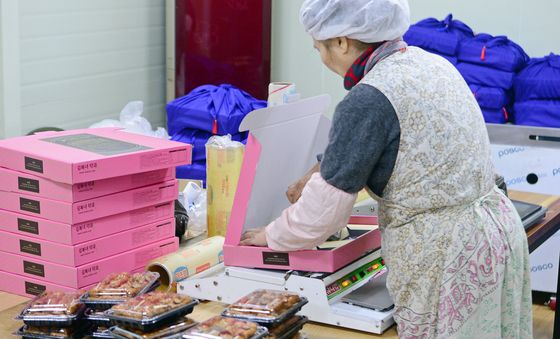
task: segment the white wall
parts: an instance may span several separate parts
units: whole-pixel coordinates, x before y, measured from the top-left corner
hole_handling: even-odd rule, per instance
[[[97,0],[93,1],[53,0],[0,0],[3,3],[17,3],[9,16],[17,19],[19,31],[6,32],[18,36],[19,59],[9,66],[19,69],[18,78],[10,79],[9,87],[18,89],[21,100],[18,112],[4,112],[4,114],[15,115],[22,129],[7,131],[6,136],[24,133],[38,127],[53,126],[65,129],[83,127],[105,118],[116,118],[121,109],[128,101],[141,100],[145,102],[145,116],[154,124],[165,125],[165,19],[164,0]]]
[[[449,13],[469,24],[476,32],[487,32],[494,35],[507,35],[522,46],[530,56],[537,57],[553,52],[560,54],[560,27],[557,23],[557,17],[560,13],[560,0],[537,0],[533,1],[515,0],[473,0],[469,1],[449,0],[409,0],[413,22],[431,16],[442,19]],[[313,49],[311,39],[304,31],[298,20],[299,9],[304,0],[273,0],[272,71],[272,81],[294,81],[304,97],[324,93],[332,94],[335,104],[346,94],[341,79],[322,66],[318,53]]]

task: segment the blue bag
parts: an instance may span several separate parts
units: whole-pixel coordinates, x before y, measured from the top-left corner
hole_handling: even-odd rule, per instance
[[[171,140],[185,143],[193,145],[192,152],[192,162],[202,162],[206,160],[206,151],[205,146],[209,138],[212,137],[212,134],[204,131],[188,129],[183,129],[182,131],[171,136]],[[248,132],[245,132],[232,135],[232,140],[234,141],[245,142],[248,136]]]
[[[184,179],[199,180],[203,181],[204,186],[205,185],[206,179],[206,162],[196,162],[198,163],[193,162],[192,164],[179,166],[176,169],[176,177],[179,179]]]
[[[508,72],[516,72],[525,66],[529,59],[528,55],[524,51],[520,46],[510,40],[505,36],[498,36],[494,37],[488,34],[478,34],[476,37],[462,40],[459,46],[458,53],[458,61],[470,63],[493,68]]]
[[[476,84],[488,87],[495,87],[508,90],[512,89],[515,73],[507,72],[486,67],[465,63],[459,63],[456,67],[468,84]]]
[[[504,89],[492,87],[486,87],[474,84],[469,85],[469,86],[475,97],[480,107],[484,108],[495,109],[500,109],[504,107],[509,105],[511,99],[507,92]]]
[[[539,101],[535,99],[534,101],[516,102],[514,105],[514,118],[516,124],[521,125],[545,127],[560,128],[560,101],[544,100]]]
[[[499,109],[489,109],[483,108],[481,109],[485,122],[487,123],[502,124],[506,123],[509,119],[509,117],[506,109],[505,108]]]
[[[517,74],[514,85],[515,95],[516,101],[537,100],[551,100],[555,99],[560,100],[560,55],[551,54],[542,58],[531,59],[527,67]]]
[[[409,29],[405,34],[403,38],[409,45],[421,47],[421,48],[443,54],[455,56],[460,42],[463,38],[470,38],[474,36],[472,29],[462,22],[458,20],[454,20],[451,13],[442,21],[432,18],[424,19],[413,25]]]
[[[191,129],[197,129],[219,135],[232,134],[237,134],[239,126],[244,117],[250,112],[267,106],[266,101],[257,100],[245,92],[231,85],[222,85],[218,86],[208,85],[204,85],[195,89],[188,94],[172,101],[167,104],[168,126],[169,134],[174,135],[186,128]]]

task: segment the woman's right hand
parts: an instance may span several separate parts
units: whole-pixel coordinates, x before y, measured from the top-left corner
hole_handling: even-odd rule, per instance
[[[305,186],[310,179],[313,174],[320,171],[320,163],[318,162],[313,168],[304,175],[301,179],[289,186],[286,195],[290,203],[294,204],[301,196],[303,190]]]

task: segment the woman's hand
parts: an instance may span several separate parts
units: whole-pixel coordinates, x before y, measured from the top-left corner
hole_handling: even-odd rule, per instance
[[[244,246],[248,246],[267,247],[266,230],[263,226],[262,228],[255,229],[247,231],[242,235],[240,245]]]
[[[303,190],[305,186],[310,179],[313,174],[320,171],[320,163],[317,163],[306,175],[296,182],[288,187],[286,195],[290,203],[294,204],[301,196]]]

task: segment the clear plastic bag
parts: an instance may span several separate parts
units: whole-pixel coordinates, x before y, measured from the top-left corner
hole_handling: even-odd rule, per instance
[[[123,128],[128,132],[166,139],[170,138],[165,128],[159,127],[155,130],[152,130],[152,126],[148,120],[142,116],[143,110],[143,101],[132,101],[125,106],[120,113],[119,120],[107,119],[101,121],[90,126],[90,128],[103,128],[110,127]]]
[[[218,316],[216,316],[206,321],[191,329],[184,334],[183,338],[188,339],[220,339],[224,338],[231,339],[252,339],[263,338],[269,331],[263,327],[259,327],[257,323]]]
[[[244,319],[257,322],[262,324],[279,323],[284,321],[299,311],[307,302],[307,298],[302,298],[298,295],[293,293],[273,290],[260,289],[255,291],[244,297],[228,307],[223,313],[223,316]]]
[[[179,199],[186,210],[189,218],[187,238],[192,238],[207,232],[207,192],[194,182],[189,182],[183,191],[179,195]]]

